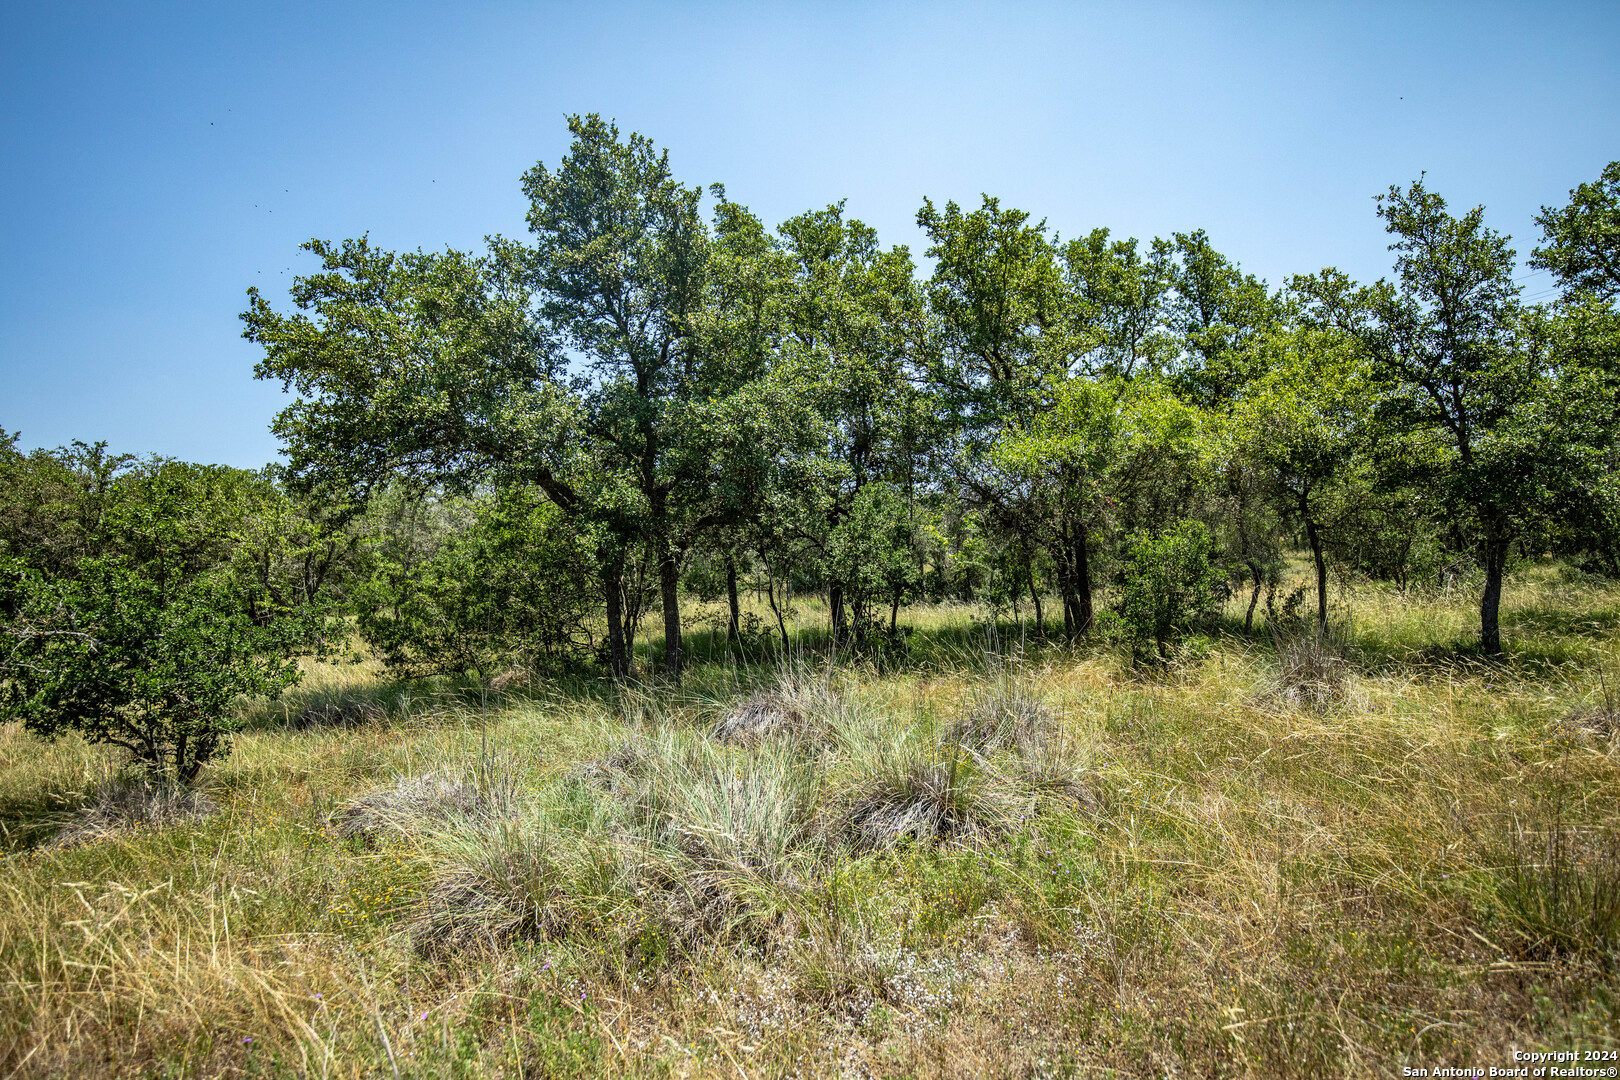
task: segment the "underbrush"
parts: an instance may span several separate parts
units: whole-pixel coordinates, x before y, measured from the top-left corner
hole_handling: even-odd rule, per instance
[[[1146,675],[1106,643],[1068,651],[945,610],[919,613],[909,670],[829,663],[810,650],[788,662],[698,664],[680,688],[568,682],[497,695],[475,687],[394,685],[364,664],[323,669],[284,707],[260,706],[229,757],[186,797],[133,785],[111,755],[72,739],[46,744],[0,730],[0,817],[7,839],[0,898],[0,1075],[84,1076],[1111,1075],[1400,1076],[1402,1068],[1509,1065],[1513,1049],[1619,1049],[1620,778],[1612,720],[1615,590],[1546,573],[1509,589],[1507,659],[1486,664],[1459,646],[1471,599],[1358,593],[1342,636],[1213,637]]]

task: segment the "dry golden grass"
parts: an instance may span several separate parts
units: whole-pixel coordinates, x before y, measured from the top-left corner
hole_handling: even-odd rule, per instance
[[[1064,652],[1003,623],[996,655],[963,606],[917,611],[910,667],[825,666],[808,650],[791,670],[724,662],[718,644],[694,641],[701,662],[680,690],[567,684],[506,697],[392,684],[368,666],[316,669],[285,704],[258,707],[229,758],[206,773],[207,817],[108,828],[81,843],[52,842],[118,773],[117,757],[69,738],[49,744],[0,728],[0,1080],[8,1076],[1222,1076],[1401,1076],[1403,1067],[1507,1066],[1515,1050],[1620,1050],[1620,933],[1593,899],[1619,878],[1620,748],[1600,727],[1564,722],[1598,703],[1599,671],[1619,672],[1620,589],[1534,566],[1511,582],[1504,616],[1510,659],[1487,665],[1465,648],[1473,598],[1355,594],[1344,693],[1308,709],[1265,694],[1279,676],[1269,637],[1193,640],[1168,670],[1134,673],[1106,643]],[[840,826],[891,762],[956,762],[947,796],[996,819],[939,843],[854,844]],[[734,744],[711,736],[730,708],[788,678],[808,724]],[[343,838],[344,810],[359,804],[388,815],[388,827]],[[457,794],[448,810],[415,805],[435,784]],[[1047,773],[1071,779],[1086,797],[1057,797]],[[350,717],[337,725],[293,723],[300,714]],[[984,728],[987,700],[1010,727]],[[1037,741],[1056,757],[1030,764]]]

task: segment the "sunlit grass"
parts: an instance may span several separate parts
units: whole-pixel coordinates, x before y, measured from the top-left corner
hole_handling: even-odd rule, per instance
[[[692,1075],[1387,1075],[1414,1064],[1505,1064],[1512,1050],[1620,1047],[1614,931],[1580,905],[1615,876],[1608,852],[1620,823],[1620,770],[1612,737],[1565,721],[1616,675],[1620,588],[1534,565],[1511,579],[1502,617],[1509,656],[1489,663],[1471,647],[1478,611],[1467,589],[1407,595],[1365,586],[1339,599],[1351,636],[1345,693],[1317,708],[1278,704],[1270,636],[1240,633],[1244,597],[1165,668],[1137,672],[1114,644],[1040,642],[1031,625],[961,604],[907,609],[912,660],[899,668],[830,658],[815,603],[800,599],[795,655],[749,662],[695,622],[687,644],[695,665],[679,689],[661,685],[647,662],[662,642],[643,640],[640,684],[620,691],[589,677],[496,694],[468,684],[395,684],[371,664],[316,665],[288,701],[252,706],[230,757],[205,774],[213,811],[195,820],[133,825],[72,846],[53,841],[119,768],[117,756],[69,737],[49,744],[0,728],[0,816],[7,855],[0,895],[0,1075],[345,1076]],[[789,679],[819,723],[749,744],[716,742],[710,732],[736,702]],[[388,829],[342,830],[347,807],[432,772],[468,795],[443,814],[402,799]],[[929,827],[877,842],[852,825],[862,805]],[[294,722],[332,705],[340,723]]]

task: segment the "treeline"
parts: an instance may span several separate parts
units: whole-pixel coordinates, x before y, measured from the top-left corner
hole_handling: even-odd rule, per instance
[[[930,276],[836,204],[769,228],[716,184],[707,221],[700,191],[673,178],[667,153],[592,116],[571,119],[571,153],[525,174],[530,242],[492,238],[485,253],[387,253],[362,240],[308,243],[323,269],[294,283],[290,315],[253,290],[244,333],[266,350],[256,373],[299,394],[277,420],[295,484],[365,495],[400,480],[452,492],[523,489],[545,497],[595,573],[613,674],[626,675],[645,583],[653,590],[669,675],[682,668],[681,577],[697,562],[733,578],[741,564],[826,596],[836,640],[857,645],[897,631],[899,608],[949,579],[958,560],[983,566],[983,580],[957,589],[1055,596],[1066,637],[1081,637],[1097,626],[1096,588],[1174,534],[1248,589],[1250,613],[1296,539],[1316,564],[1316,618],[1326,621],[1330,565],[1403,584],[1468,563],[1482,571],[1481,646],[1498,653],[1501,575],[1513,552],[1557,550],[1605,572],[1620,572],[1614,462],[1620,163],[1539,218],[1545,236],[1530,262],[1551,272],[1562,293],[1556,304],[1523,304],[1514,253],[1476,209],[1456,217],[1420,180],[1377,199],[1396,256],[1393,278],[1362,286],[1330,268],[1271,289],[1218,252],[1201,231],[1140,243],[1099,229],[1071,241],[989,197],[972,210],[925,201],[917,220],[929,239]]]
[[[1620,161],[1537,218],[1543,234],[1529,261],[1556,285],[1554,300],[1524,303],[1515,253],[1476,209],[1456,216],[1421,180],[1377,198],[1395,258],[1392,277],[1365,286],[1330,268],[1269,287],[1220,253],[1201,230],[1143,243],[1098,229],[1072,240],[988,196],[972,209],[926,201],[918,213],[931,273],[835,204],[770,228],[716,185],[706,193],[674,178],[666,152],[591,115],[572,119],[569,155],[525,174],[529,239],[490,238],[484,252],[387,252],[363,239],[305,244],[322,267],[295,280],[287,312],[251,289],[244,334],[265,350],[255,373],[296,393],[274,424],[289,461],[272,474],[112,457],[92,446],[27,455],[0,439],[5,708],[41,731],[224,711],[218,696],[184,705],[84,689],[111,663],[110,627],[138,594],[150,616],[126,636],[154,642],[182,623],[219,647],[203,667],[244,672],[231,693],[269,693],[293,677],[287,657],[347,638],[342,616],[392,668],[410,674],[593,669],[628,678],[638,638],[663,637],[658,674],[680,677],[683,600],[728,598],[727,637],[786,645],[793,596],[824,597],[836,647],[892,660],[906,652],[905,606],[947,597],[1028,609],[1043,634],[1122,636],[1145,663],[1236,589],[1247,629],[1288,612],[1326,626],[1334,572],[1412,587],[1462,576],[1480,589],[1480,649],[1499,653],[1502,576],[1511,558],[1555,552],[1596,573],[1620,575],[1616,380],[1620,364]],[[1285,554],[1308,552],[1316,588],[1280,592]],[[771,619],[743,618],[737,593],[754,588]]]

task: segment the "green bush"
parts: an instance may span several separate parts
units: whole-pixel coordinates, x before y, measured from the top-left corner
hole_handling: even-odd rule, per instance
[[[1215,545],[1202,521],[1183,520],[1170,530],[1156,536],[1138,534],[1126,542],[1121,572],[1117,612],[1137,660],[1150,656],[1162,661],[1168,658],[1168,644],[1191,627],[1193,623],[1212,614],[1226,596],[1228,587],[1224,571],[1217,565]]]
[[[49,738],[70,730],[125,749],[152,775],[189,784],[205,763],[225,749],[236,723],[231,707],[238,697],[277,694],[299,677],[292,655],[317,644],[321,623],[314,607],[284,608],[267,602],[230,570],[230,552],[246,510],[267,484],[259,474],[173,462],[153,462],[116,480],[106,509],[86,543],[97,553],[77,559],[66,572],[52,574],[17,556],[0,557],[0,679],[0,717],[21,720],[29,731]]]
[[[391,670],[407,676],[476,674],[486,681],[506,666],[551,673],[574,667],[593,654],[587,621],[596,608],[596,581],[586,550],[555,508],[532,488],[511,488],[465,503],[440,502],[438,520],[424,524],[422,513],[397,514],[377,550],[374,574],[357,595],[357,625],[362,636]]]

